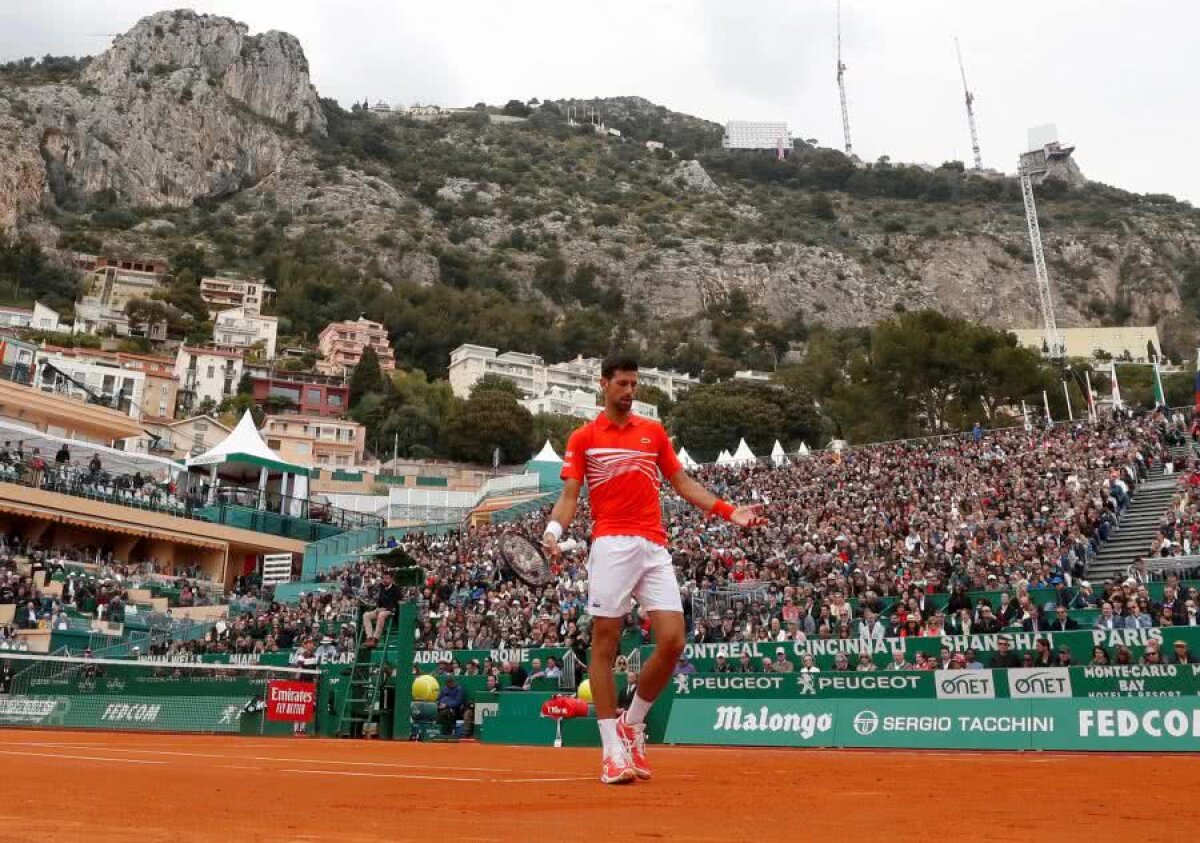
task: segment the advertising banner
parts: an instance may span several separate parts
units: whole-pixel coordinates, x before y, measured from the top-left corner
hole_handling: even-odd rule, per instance
[[[316,700],[316,683],[281,680],[268,681],[266,718],[270,721],[283,722],[306,722],[312,719]]]
[[[934,676],[928,672],[903,671],[891,672],[877,671],[860,673],[834,672],[827,673],[753,674],[679,674],[673,677],[675,696],[781,698],[894,697],[934,697]]]
[[[675,698],[665,734],[666,743],[744,746],[902,748],[1191,752],[1200,750],[1200,700],[1162,700],[1129,698],[1100,702],[1092,699],[896,700],[791,700]]]

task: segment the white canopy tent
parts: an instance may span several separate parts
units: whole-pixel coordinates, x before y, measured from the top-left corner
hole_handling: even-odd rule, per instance
[[[740,464],[746,464],[756,462],[757,458],[750,449],[744,438],[741,438],[737,448],[732,457],[733,462]]]
[[[257,477],[257,508],[264,509],[271,473],[279,477],[280,512],[286,512],[289,499],[299,504],[307,499],[310,470],[307,466],[287,462],[264,442],[248,410],[234,429],[224,440],[204,454],[189,458],[186,462],[188,468],[207,468],[209,476],[208,502],[215,502],[221,478],[234,481],[231,485],[246,489],[242,484]]]
[[[699,464],[690,456],[685,448],[681,448],[678,452],[677,456],[681,464],[685,470],[692,470],[699,468]]]
[[[801,444],[797,452],[797,456],[802,457],[808,457],[810,454],[810,450],[807,445],[802,441]]]
[[[772,449],[770,456],[772,463],[775,467],[780,467],[787,464],[788,460],[785,452],[779,440],[776,440]]]
[[[529,462],[557,463],[561,463],[562,459],[557,453],[548,439],[547,439],[543,447]]]
[[[722,466],[734,464],[733,456],[726,450],[722,450],[719,455],[716,461],[716,465]]]

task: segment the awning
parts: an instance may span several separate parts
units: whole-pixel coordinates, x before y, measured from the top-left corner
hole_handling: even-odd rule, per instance
[[[202,536],[134,524],[129,522],[109,520],[101,517],[92,517],[75,513],[28,504],[0,500],[0,512],[4,512],[108,532],[185,544],[212,549],[223,550],[227,547],[227,543],[218,539],[209,539]]]

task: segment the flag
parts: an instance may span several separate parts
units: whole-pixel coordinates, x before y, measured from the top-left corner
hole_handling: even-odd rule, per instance
[[[1123,403],[1121,398],[1115,365],[1115,363],[1110,363],[1111,386],[1112,404],[1113,410],[1118,410],[1123,409]]]
[[[1095,400],[1094,395],[1090,381],[1090,372],[1085,371],[1086,395],[1086,399],[1089,418],[1095,420]],[[1198,370],[1198,381],[1200,381],[1200,370]],[[1198,401],[1200,401],[1200,391],[1198,391]],[[1200,383],[1198,383],[1198,389],[1200,389]],[[1197,361],[1200,362],[1200,357]]]
[[[1157,358],[1153,363],[1154,381],[1154,395],[1155,407],[1166,407],[1166,402],[1165,393],[1163,389]]]
[[[1065,379],[1062,383],[1067,408],[1069,420],[1073,422],[1074,418],[1069,392],[1068,384]]]
[[[1053,421],[1048,402],[1048,395],[1046,390],[1043,390],[1043,394],[1045,417],[1047,425],[1052,425]]]
[[[1022,409],[1022,414],[1024,422],[1024,427],[1027,432],[1031,430],[1032,426],[1029,417],[1028,409],[1025,401],[1023,399],[1021,403]]]
[[[1195,385],[1195,407],[1197,412],[1200,412],[1200,348],[1197,351],[1197,363]]]

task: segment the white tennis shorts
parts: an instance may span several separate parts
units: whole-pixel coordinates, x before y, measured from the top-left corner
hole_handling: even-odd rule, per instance
[[[588,564],[589,588],[587,610],[591,615],[601,617],[622,617],[631,610],[633,597],[644,611],[682,611],[679,586],[669,552],[662,546],[638,536],[604,536],[595,539],[591,546]]]

